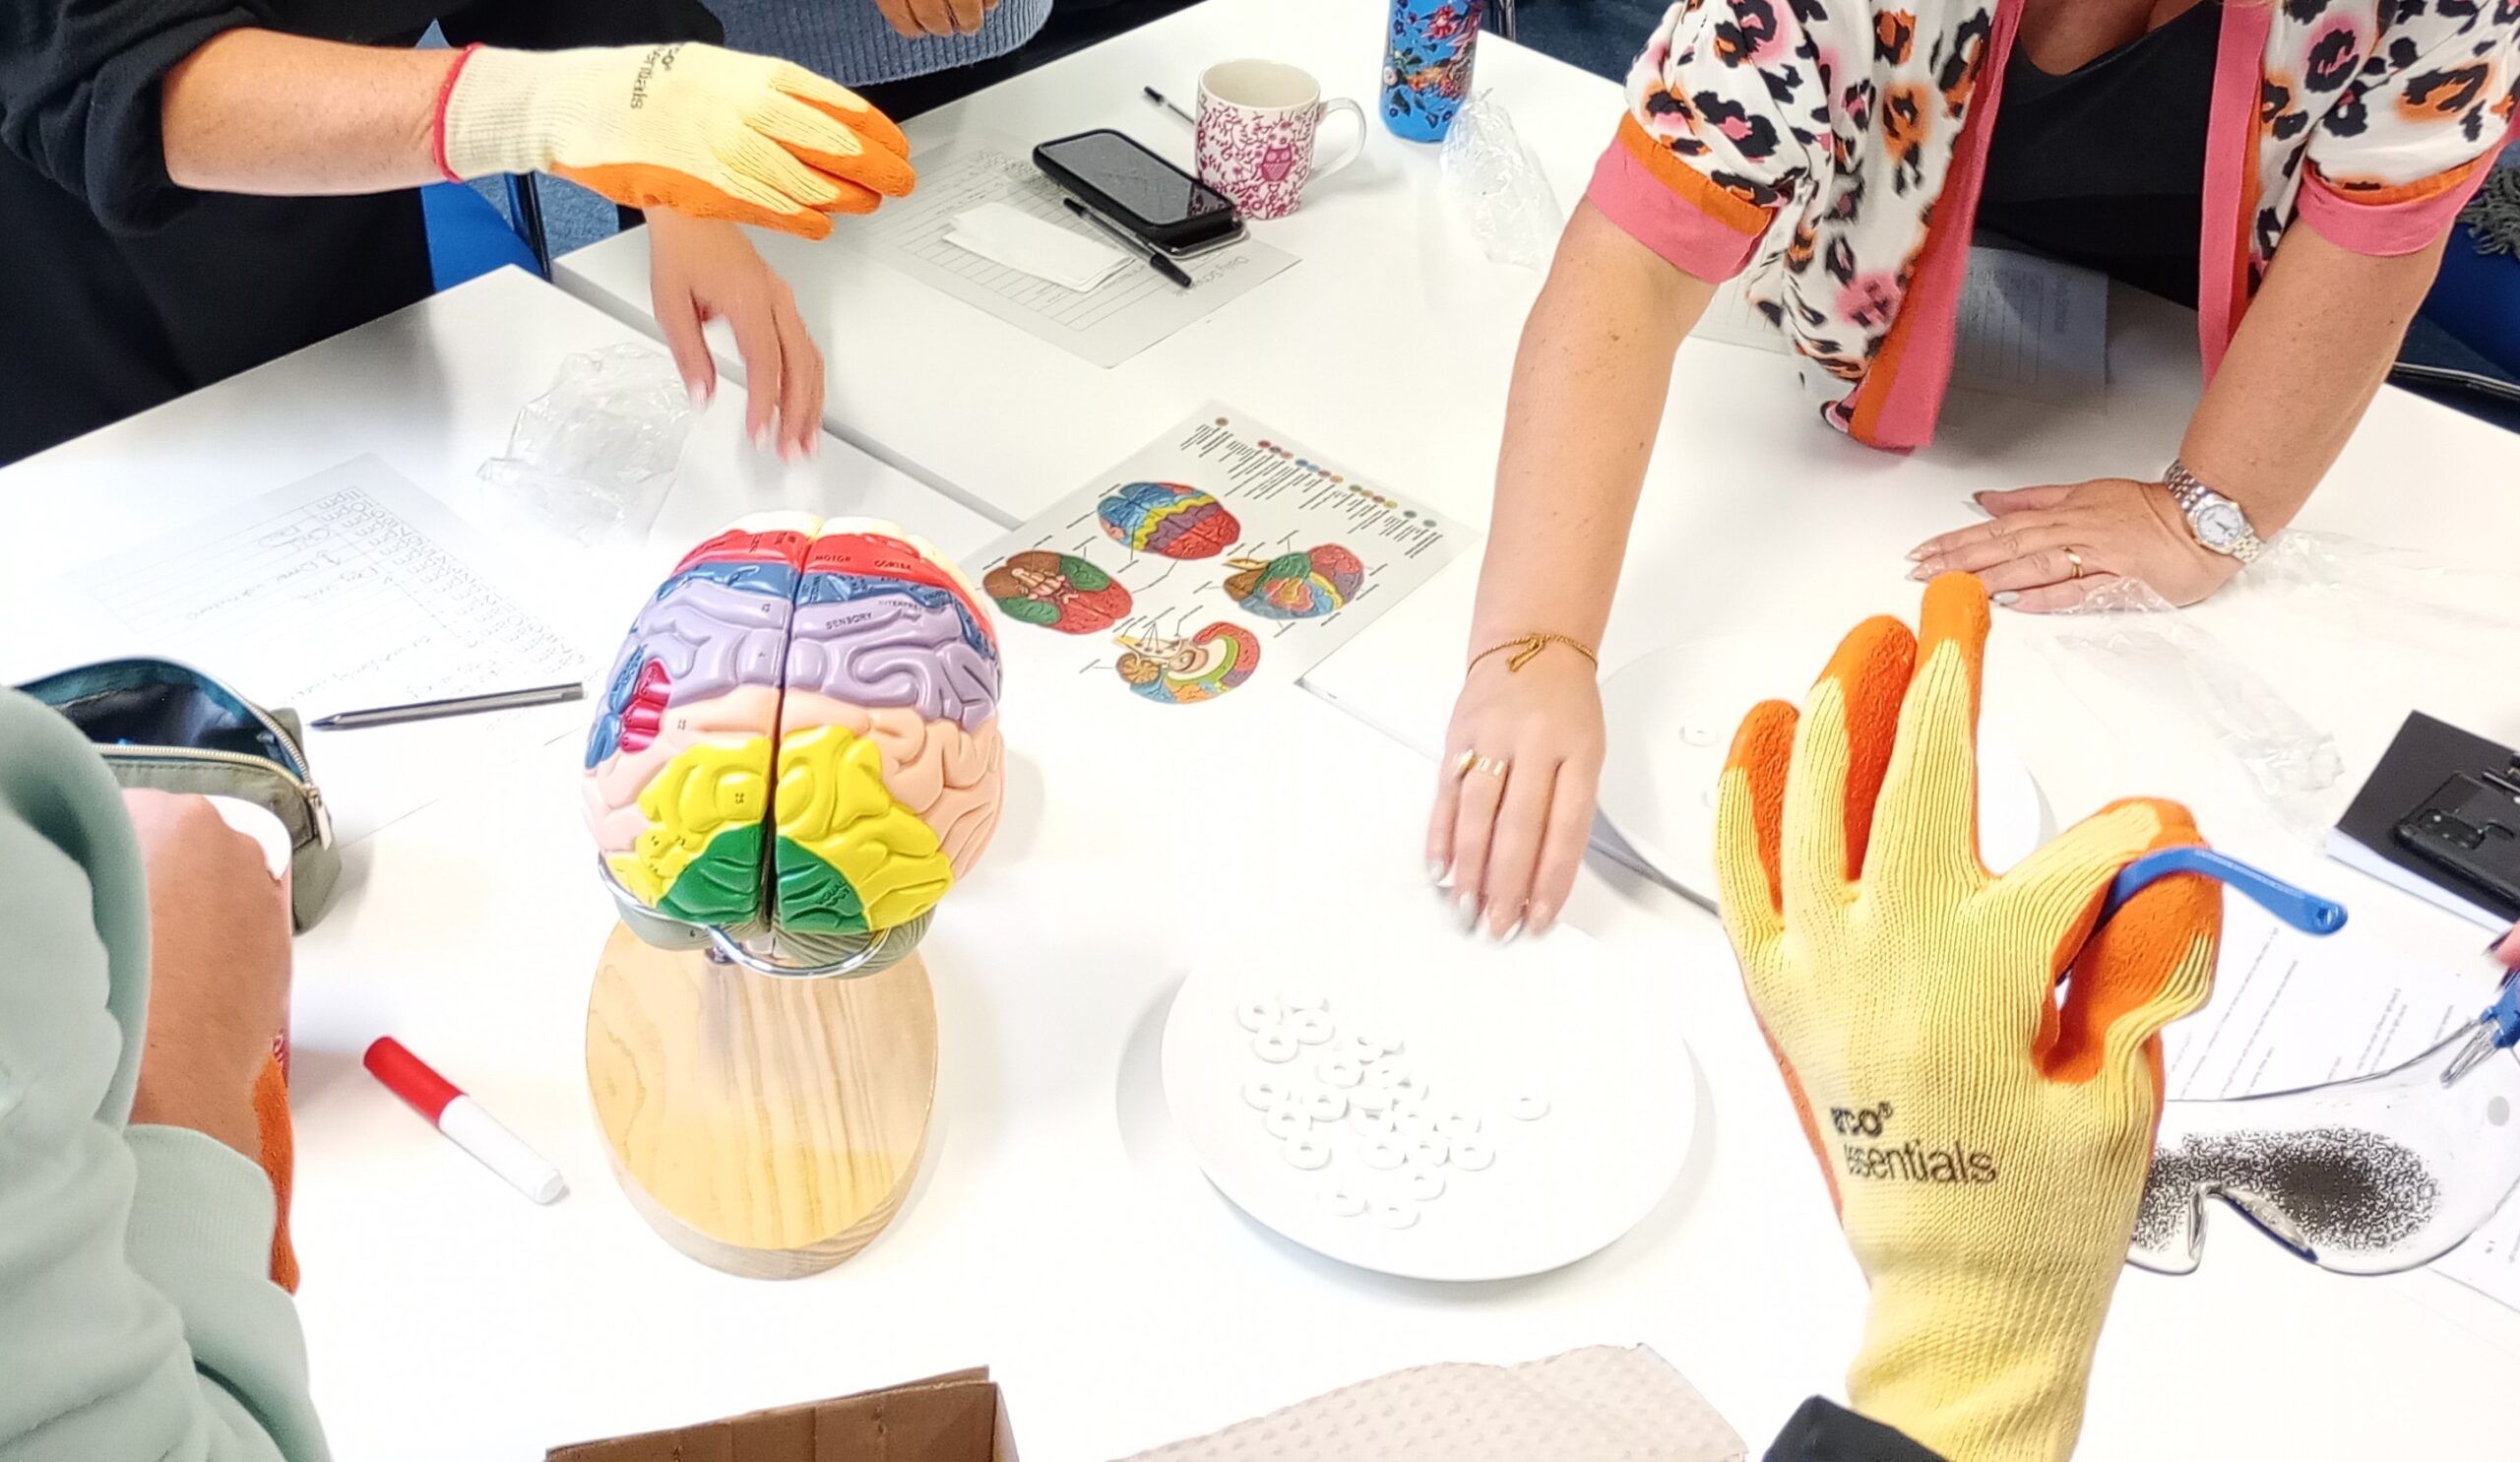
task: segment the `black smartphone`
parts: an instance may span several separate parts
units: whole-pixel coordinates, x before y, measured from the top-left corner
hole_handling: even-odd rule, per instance
[[[1231,201],[1117,130],[1099,129],[1038,145],[1033,154],[1036,166],[1102,218],[1167,255],[1178,258],[1199,254],[1241,238],[1245,225]]]
[[[2425,802],[2396,823],[2395,838],[2415,854],[2454,876],[2458,882],[2506,906],[2520,906],[2520,782],[2491,774],[2480,776],[2460,772],[2447,779]]]

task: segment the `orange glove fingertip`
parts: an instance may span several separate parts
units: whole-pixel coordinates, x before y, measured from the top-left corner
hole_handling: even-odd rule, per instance
[[[906,133],[888,116],[865,101],[854,93],[828,83],[808,87],[780,83],[779,91],[846,125],[871,147],[907,160],[912,148]],[[854,105],[840,103],[829,95],[836,91]],[[823,83],[820,77],[811,77],[815,83]]]
[[[1919,630],[1920,661],[1929,661],[1939,647],[1947,643],[1959,646],[1974,675],[1983,667],[1984,651],[1991,626],[1990,602],[1983,582],[1973,573],[1945,572],[1929,582],[1924,593]]]
[[[1765,880],[1770,922],[1783,919],[1782,854],[1783,808],[1799,718],[1795,706],[1771,699],[1753,707],[1736,731],[1726,764],[1725,781],[1729,784],[1736,773],[1741,776],[1747,799],[1737,807],[1729,796],[1719,796],[1718,836],[1719,867],[1730,857],[1735,841],[1747,832],[1752,853]],[[1750,822],[1746,830],[1735,826],[1732,819],[1745,814]],[[1723,889],[1729,903],[1739,896],[1734,889]]]

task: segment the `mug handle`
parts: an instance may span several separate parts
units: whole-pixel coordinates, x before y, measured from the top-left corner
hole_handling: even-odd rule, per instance
[[[1369,134],[1364,112],[1359,103],[1350,98],[1334,98],[1323,103],[1321,125],[1324,131],[1332,115],[1343,113],[1354,120],[1356,132],[1354,143],[1334,161],[1323,163],[1319,157],[1319,132],[1316,133],[1315,158],[1309,178],[1316,181],[1340,170],[1360,158]]]

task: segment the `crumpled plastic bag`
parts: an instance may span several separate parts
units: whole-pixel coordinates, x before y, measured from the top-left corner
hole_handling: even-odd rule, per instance
[[[1489,261],[1534,269],[1545,267],[1564,224],[1564,216],[1543,171],[1522,143],[1505,108],[1483,92],[1462,105],[1441,148],[1440,166],[1444,191]]]
[[[2316,848],[2342,809],[2344,765],[2332,734],[2308,720],[2240,655],[2139,580],[2123,579],[2093,590],[2052,644],[2052,650],[2127,682],[2146,684],[2182,704],[2246,774],[2261,799],[2286,832]],[[2520,639],[2520,574],[2449,563],[2425,552],[2377,545],[2338,535],[2292,531],[2277,536],[2249,569],[2219,592],[2236,599],[2263,598],[2280,604],[2295,632],[2306,636],[2344,634],[2360,615],[2418,614],[2467,626],[2485,619]]]
[[[670,489],[685,442],[698,416],[681,376],[669,356],[651,347],[625,344],[566,356],[547,391],[527,404],[517,415],[506,454],[483,462],[476,476],[499,491],[484,494],[497,508],[586,546],[598,546],[644,538]]]

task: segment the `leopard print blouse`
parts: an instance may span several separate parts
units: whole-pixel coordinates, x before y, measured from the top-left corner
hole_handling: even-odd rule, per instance
[[[1682,0],[1668,11],[1627,80],[1628,110],[1587,195],[1615,223],[1678,267],[1712,281],[1746,272],[1748,297],[1816,369],[1823,420],[1874,445],[1906,449],[1929,440],[1948,375],[1967,242],[2021,0]],[[2428,246],[2481,183],[2512,128],[2520,84],[2520,0],[2225,0],[2220,25],[2200,251],[2200,326],[2209,371],[2228,345],[2254,287],[2297,220],[2355,252],[2397,255]]]

